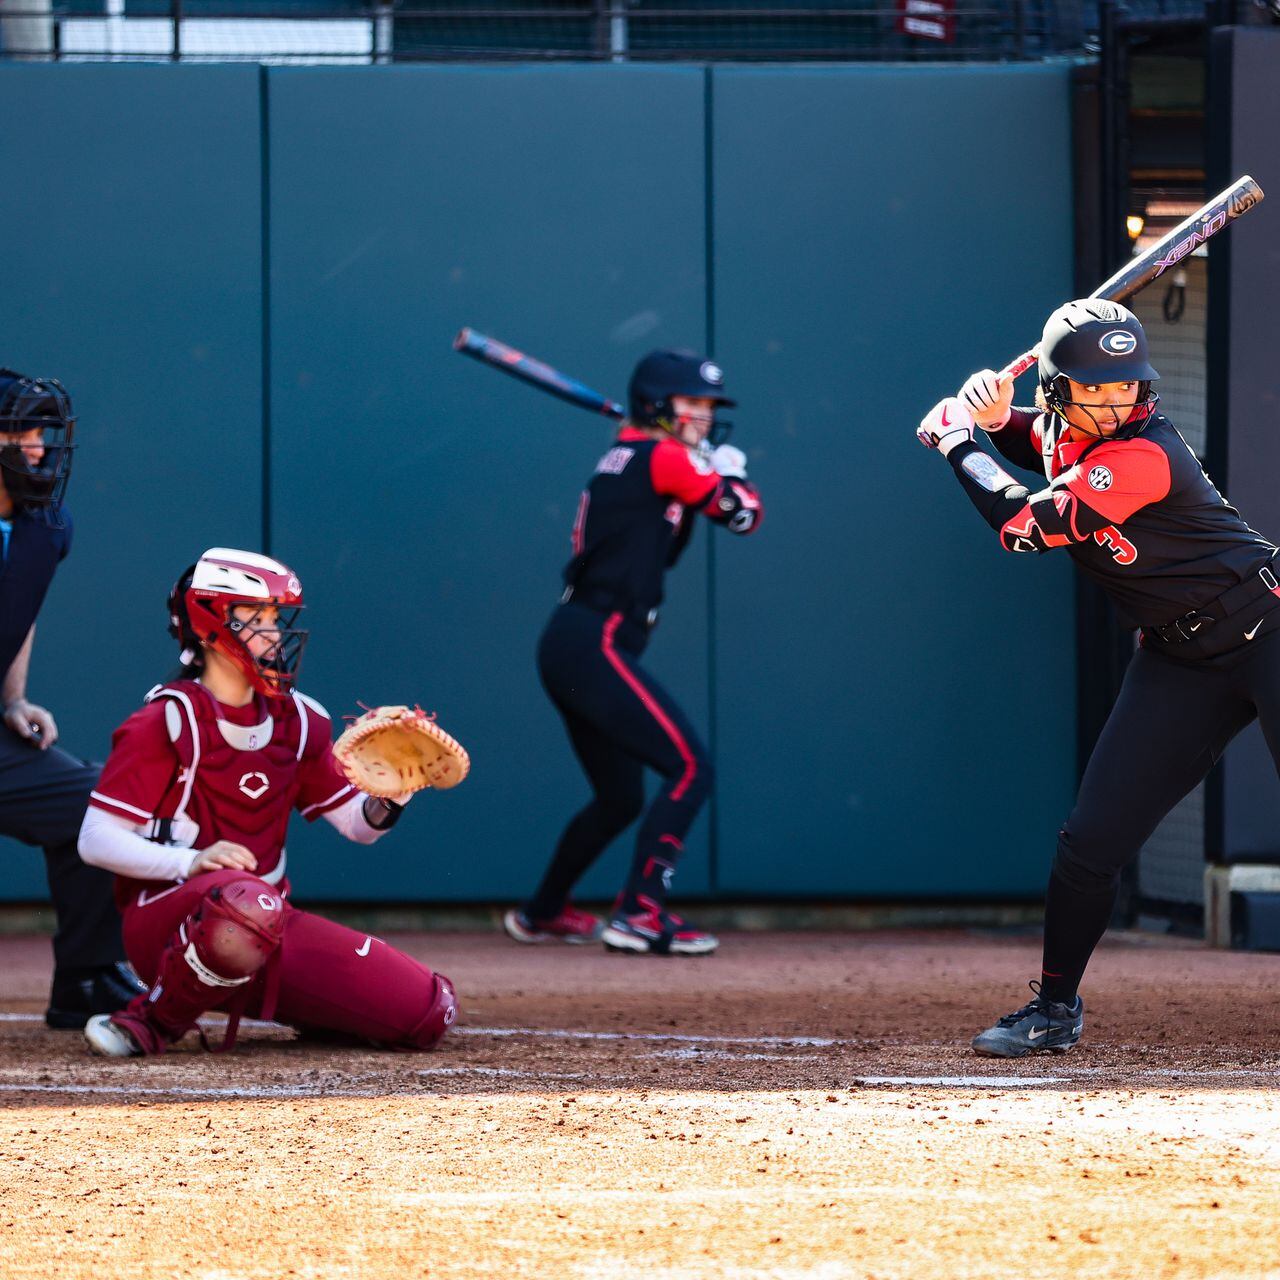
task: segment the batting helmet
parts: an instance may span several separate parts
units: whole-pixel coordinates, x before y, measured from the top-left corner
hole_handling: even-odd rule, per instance
[[[201,648],[214,649],[242,672],[253,687],[268,696],[284,697],[294,688],[308,631],[295,625],[304,606],[301,582],[293,572],[279,561],[252,552],[217,547],[206,550],[198,561],[185,570],[169,594],[169,633],[181,643],[183,664],[198,664]],[[247,642],[261,634],[268,642],[256,654]],[[274,610],[273,617],[263,618],[266,609]]]
[[[1139,424],[1147,418],[1158,399],[1150,390],[1150,383],[1161,375],[1150,365],[1147,338],[1138,317],[1122,305],[1099,299],[1086,299],[1069,302],[1052,313],[1045,324],[1040,346],[1039,379],[1047,407],[1058,413],[1073,402],[1068,379],[1087,385],[1138,382],[1138,400],[1125,425]]]
[[[17,508],[39,512],[49,524],[61,525],[60,507],[71,472],[75,418],[68,393],[58,380],[31,378],[9,369],[0,369],[0,479]]]
[[[733,407],[737,402],[724,395],[724,374],[718,365],[688,349],[661,349],[649,353],[635,367],[628,387],[629,421],[640,426],[655,426],[669,432],[676,430],[677,423],[672,398],[678,396],[711,399],[718,405]]]

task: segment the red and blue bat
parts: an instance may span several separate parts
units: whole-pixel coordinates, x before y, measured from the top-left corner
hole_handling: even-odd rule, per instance
[[[500,341],[464,327],[454,339],[454,349],[490,365],[570,403],[619,421],[626,416],[623,406],[580,382]]]

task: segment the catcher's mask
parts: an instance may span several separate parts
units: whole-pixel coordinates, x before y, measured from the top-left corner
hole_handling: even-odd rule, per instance
[[[650,352],[636,365],[629,384],[628,395],[629,405],[628,418],[635,426],[656,427],[676,436],[681,424],[672,402],[675,396],[710,399],[718,406],[735,407],[737,402],[724,395],[724,374],[718,365],[688,349],[664,349]],[[714,421],[706,439],[713,445],[724,443],[732,428],[732,423]]]
[[[1093,434],[1101,438],[1125,438],[1136,434],[1151,416],[1159,399],[1150,386],[1160,376],[1150,363],[1146,336],[1138,317],[1120,304],[1098,299],[1082,299],[1065,304],[1050,315],[1044,329],[1040,346],[1039,379],[1046,407],[1061,416],[1068,405],[1076,405],[1094,424]],[[1092,412],[1106,406],[1072,400],[1069,379],[1081,384],[1099,385],[1129,382],[1138,383],[1137,402],[1112,437],[1104,437],[1099,418]]]
[[[61,528],[61,504],[71,472],[75,418],[68,393],[57,379],[32,379],[9,369],[0,369],[0,479],[17,508],[36,513],[49,524]]]
[[[308,631],[295,625],[304,606],[301,582],[287,566],[271,558],[251,552],[217,547],[205,551],[199,560],[182,574],[169,595],[169,631],[182,645],[183,664],[197,663],[202,646],[216,651],[243,672],[253,688],[270,697],[285,697],[294,687]],[[260,654],[255,654],[247,641],[260,634],[272,641]],[[276,610],[274,622],[262,618],[267,608]]]

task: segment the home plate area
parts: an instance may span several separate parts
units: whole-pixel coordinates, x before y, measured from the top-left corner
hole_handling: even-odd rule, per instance
[[[404,1054],[305,1043],[274,1024],[245,1024],[232,1054],[204,1053],[194,1035],[159,1059],[106,1061],[89,1057],[77,1032],[48,1032],[41,1018],[49,974],[46,939],[0,939],[0,1149],[6,1169],[0,1272],[6,1276],[383,1277],[887,1277],[950,1276],[1280,1277],[1279,1018],[1274,957],[1210,951],[1191,943],[1120,937],[1101,948],[1085,985],[1086,1033],[1073,1052],[1013,1061],[978,1058],[967,1046],[973,1034],[1021,1003],[1039,959],[1036,941],[960,931],[727,935],[714,959],[615,956],[589,948],[519,947],[493,933],[387,935],[457,983],[463,1016],[434,1053]]]

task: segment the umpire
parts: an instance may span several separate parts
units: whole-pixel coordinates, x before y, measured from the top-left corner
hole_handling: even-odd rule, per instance
[[[505,915],[504,928],[516,941],[602,942],[615,951],[694,955],[714,952],[718,939],[666,910],[666,899],[687,832],[711,788],[711,767],[705,750],[680,707],[643,667],[640,660],[663,597],[663,579],[687,546],[699,514],[739,535],[755,530],[763,513],[758,492],[746,477],[745,454],[725,443],[713,449],[716,407],[727,404],[720,367],[688,350],[659,350],[641,360],[630,379],[628,418],[580,497],[572,535],[573,555],[563,574],[566,589],[541,638],[537,659],[543,684],[563,719],[594,796],[567,825],[540,885],[529,902]],[[644,807],[644,768],[658,772],[663,781],[638,830],[631,872],[607,924],[569,904],[569,891],[613,839],[639,817]]]
[[[0,835],[43,847],[57,927],[53,942],[55,969],[46,1022],[54,1028],[82,1028],[91,1015],[120,1009],[143,987],[124,960],[119,921],[109,874],[83,863],[77,853],[77,834],[98,769],[56,748],[58,730],[51,712],[27,699],[26,690],[36,618],[55,571],[71,546],[71,521],[62,503],[71,468],[75,419],[67,393],[57,380],[29,378],[8,369],[0,369],[0,662],[3,726],[0,730]]]

